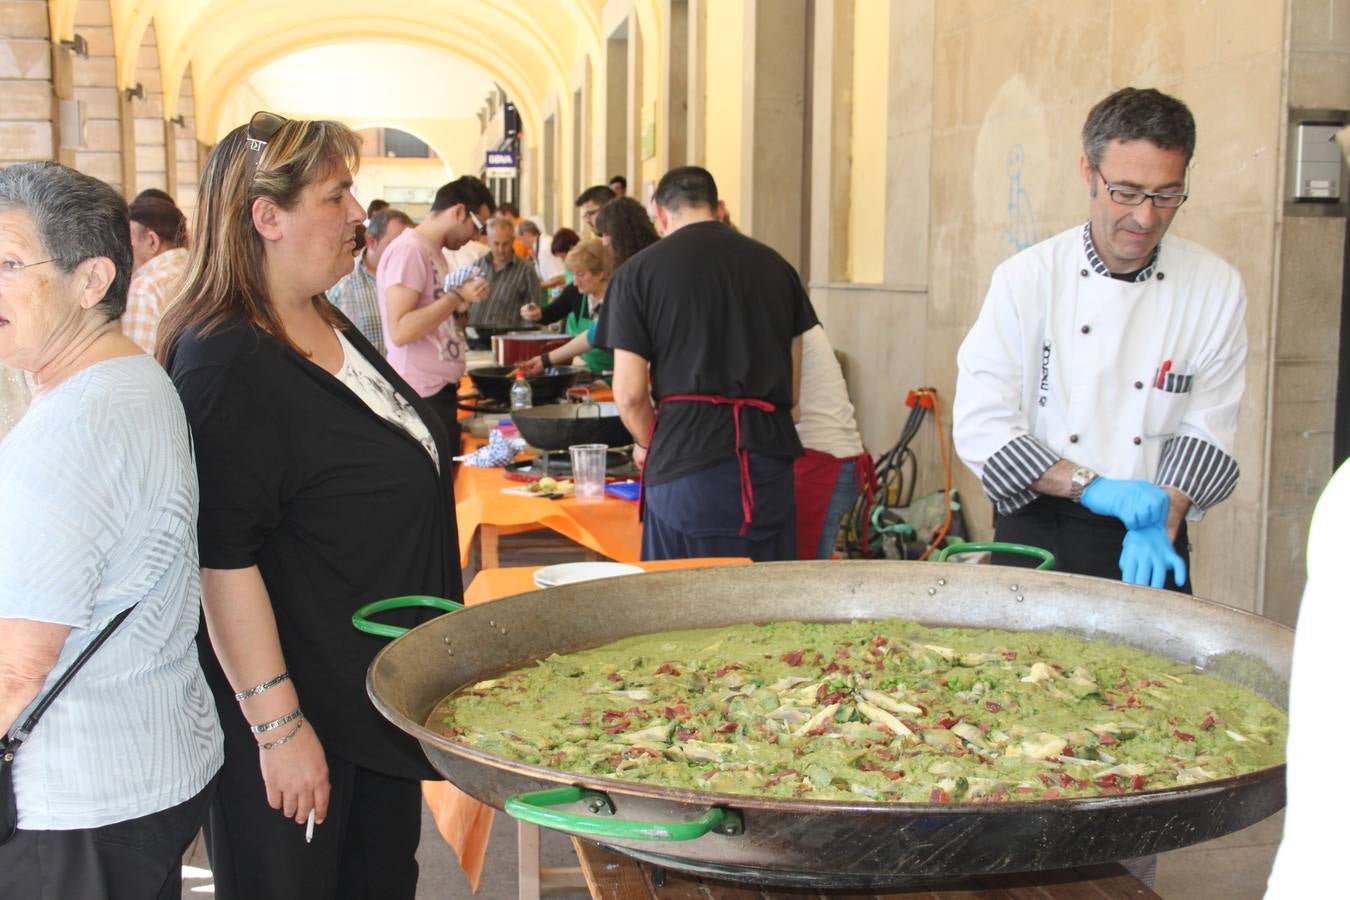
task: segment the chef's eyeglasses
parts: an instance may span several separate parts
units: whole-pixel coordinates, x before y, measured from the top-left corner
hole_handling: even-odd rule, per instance
[[[484,234],[486,231],[486,226],[476,215],[473,211],[468,209],[466,205],[466,211],[474,225],[478,234]]]
[[[1141,205],[1147,200],[1151,200],[1154,207],[1161,209],[1172,209],[1180,207],[1188,198],[1188,193],[1168,192],[1147,192],[1132,187],[1116,185],[1109,182],[1100,170],[1094,170],[1102,180],[1112,200],[1120,205],[1133,206]]]
[[[246,130],[246,144],[248,152],[248,163],[250,175],[256,171],[267,143],[287,121],[284,117],[265,111],[257,111],[252,117]]]

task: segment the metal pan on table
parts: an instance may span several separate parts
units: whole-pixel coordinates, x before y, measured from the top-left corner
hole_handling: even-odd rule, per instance
[[[527,375],[526,380],[531,385],[534,404],[547,404],[561,399],[569,388],[574,386],[584,370],[574,366],[553,366],[536,375]],[[467,373],[476,389],[486,400],[510,405],[510,389],[515,380],[516,366],[489,366],[470,369]]]
[[[653,573],[521,594],[440,617],[402,635],[376,657],[368,673],[367,692],[383,716],[419,740],[435,768],[468,794],[524,820],[563,830],[662,866],[762,884],[868,889],[980,874],[1058,869],[1176,849],[1244,828],[1278,811],[1284,804],[1284,766],[1181,788],[1117,796],[996,804],[957,803],[948,805],[768,799],[658,787],[528,765],[455,743],[424,725],[436,703],[459,688],[545,657],[642,633],[769,621],[844,621],[901,617],[931,624],[1030,630],[1069,629],[1083,637],[1126,644],[1199,667],[1286,706],[1293,631],[1274,622],[1221,604],[1090,577],[993,566],[887,561],[834,561],[766,564]]]

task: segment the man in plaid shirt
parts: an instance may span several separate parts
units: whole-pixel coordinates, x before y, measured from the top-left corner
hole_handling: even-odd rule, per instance
[[[148,353],[153,354],[159,320],[176,295],[187,264],[186,233],[186,219],[173,202],[153,196],[137,197],[128,210],[133,254],[133,276],[129,287],[127,304],[122,319],[122,332]]]
[[[406,228],[415,224],[409,215],[397,209],[382,209],[371,216],[365,232],[366,245],[356,262],[352,272],[337,282],[327,293],[328,298],[353,324],[383,356],[387,352],[381,323],[376,278],[379,261],[388,245]]]

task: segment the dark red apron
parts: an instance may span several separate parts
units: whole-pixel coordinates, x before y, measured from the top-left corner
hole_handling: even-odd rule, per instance
[[[828,509],[838,478],[840,468],[849,461],[855,462],[855,476],[859,490],[867,495],[869,511],[875,487],[875,472],[870,455],[866,453],[850,458],[841,458],[808,448],[794,463],[794,480],[796,515],[797,558],[803,560],[815,559]]]
[[[655,413],[651,430],[648,435],[647,446],[650,453],[659,419],[660,409],[670,402],[696,402],[732,406],[735,437],[735,447],[740,469],[740,480],[743,520],[740,535],[745,537],[751,523],[754,505],[753,490],[749,467],[749,451],[741,445],[741,410],[747,406],[770,413],[775,411],[774,405],[766,401],[752,398],[732,398],[716,395],[704,395],[688,394],[665,397],[660,402]],[[639,503],[639,518],[646,506],[642,488],[645,484],[645,475],[640,480]]]

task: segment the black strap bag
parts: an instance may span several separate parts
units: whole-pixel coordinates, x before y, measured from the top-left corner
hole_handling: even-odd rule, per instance
[[[134,604],[121,612],[106,626],[99,633],[90,644],[72,663],[20,727],[15,728],[0,741],[0,844],[7,843],[16,834],[18,814],[13,781],[13,766],[18,749],[29,736],[46,710],[88,659],[96,652],[134,608]]]

